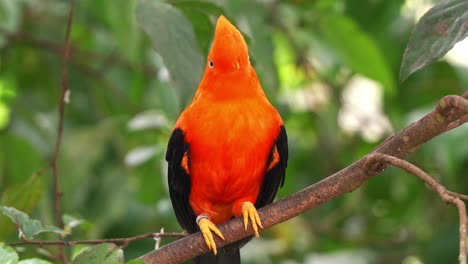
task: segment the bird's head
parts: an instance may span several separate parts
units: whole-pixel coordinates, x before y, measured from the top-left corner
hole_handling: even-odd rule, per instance
[[[194,99],[195,101],[202,95],[207,95],[221,100],[230,99],[235,100],[239,98],[244,98],[252,96],[264,96],[264,94],[254,69],[250,64],[249,59],[248,47],[240,31],[223,16],[221,15],[218,19],[213,40],[211,49],[208,55],[206,68]]]
[[[221,14],[217,21],[213,43],[207,59],[207,70],[211,70],[215,72],[227,72],[245,69],[250,66],[248,51],[247,45],[240,31]]]

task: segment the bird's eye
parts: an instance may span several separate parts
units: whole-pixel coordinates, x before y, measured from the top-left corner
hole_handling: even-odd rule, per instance
[[[214,68],[214,62],[211,60],[209,60],[209,66],[210,68]]]

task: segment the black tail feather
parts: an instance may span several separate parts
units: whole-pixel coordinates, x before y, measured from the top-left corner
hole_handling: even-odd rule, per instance
[[[240,248],[243,246],[253,238],[253,236],[250,236],[233,243],[218,249],[218,252],[216,256],[211,252],[205,254],[198,257],[194,259],[194,264],[241,264],[240,252]]]
[[[222,250],[215,255],[211,252],[205,254],[198,257],[194,259],[194,264],[240,264],[240,253],[239,249],[237,249],[233,251],[226,251]]]

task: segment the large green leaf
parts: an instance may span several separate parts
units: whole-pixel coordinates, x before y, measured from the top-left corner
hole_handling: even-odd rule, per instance
[[[355,22],[346,16],[336,15],[325,15],[320,20],[320,30],[326,41],[335,52],[338,58],[352,70],[378,82],[382,84],[387,94],[393,94],[395,87],[395,82],[390,68],[376,42],[365,32],[361,30]]]
[[[0,179],[7,176],[8,184],[19,184],[25,182],[36,170],[44,165],[44,161],[36,147],[24,138],[15,134],[0,134],[0,148],[3,152],[0,152],[0,157],[4,157],[5,162],[0,168]],[[3,186],[1,185],[0,190],[1,191]]]
[[[101,20],[110,34],[101,34],[104,32],[92,32],[92,28],[82,27],[80,23],[73,23],[72,42],[76,42],[85,43],[93,48],[93,41],[102,42],[102,46],[108,47],[102,50],[103,55],[107,53],[113,53],[110,55],[114,58],[118,56],[131,63],[137,63],[139,58],[141,39],[141,33],[137,27],[133,11],[135,6],[136,0],[116,0],[112,1],[84,1],[79,7],[90,16],[94,16]],[[92,35],[86,35],[90,30]]]
[[[139,0],[136,9],[136,17],[139,24],[150,37],[154,48],[162,57],[165,65],[169,71],[172,82],[184,99],[186,101],[196,88],[201,77],[203,66],[203,59],[198,45],[193,27],[189,20],[176,8],[172,5],[145,0]]]
[[[81,253],[73,260],[73,264],[119,264],[124,263],[124,259],[123,250],[117,247],[116,245],[107,243],[95,245],[86,249]]]
[[[210,16],[218,17],[220,15],[225,13],[223,9],[214,3],[186,0],[174,0],[169,2],[172,4],[183,12],[185,16],[189,19],[193,26],[200,46],[204,54],[208,53],[213,33],[213,26],[210,20]]]
[[[12,207],[4,206],[0,206],[0,211],[1,211],[12,220],[14,224],[18,225],[21,229],[21,231],[26,238],[31,239],[36,235],[45,232],[52,232],[60,234],[65,234],[63,230],[53,226],[44,226],[40,221],[35,219],[31,219],[27,214]]]
[[[435,61],[445,55],[455,44],[468,36],[468,1],[464,0],[443,0],[432,8],[420,18],[413,31],[404,54],[399,77],[401,81],[405,80],[409,75],[421,68]]]

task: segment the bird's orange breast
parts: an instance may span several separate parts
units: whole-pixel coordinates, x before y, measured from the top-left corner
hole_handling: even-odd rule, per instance
[[[282,123],[280,116],[266,98],[260,98],[218,102],[205,99],[196,102],[186,109],[179,120],[179,125],[186,133],[186,139],[189,145],[188,164],[189,173],[192,183],[190,198],[191,205],[197,215],[208,211],[215,217],[211,220],[215,223],[225,222],[233,216],[232,209],[233,202],[243,199],[255,201],[259,193],[262,184],[271,150]]]

